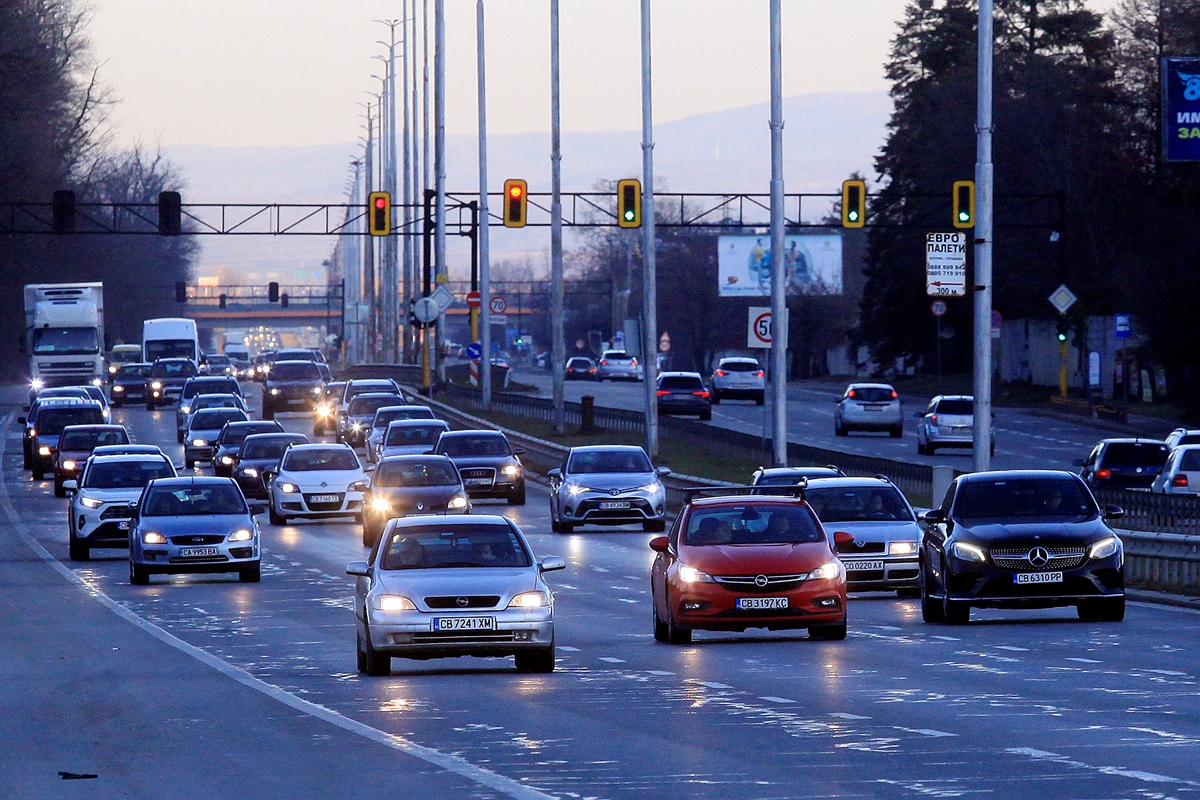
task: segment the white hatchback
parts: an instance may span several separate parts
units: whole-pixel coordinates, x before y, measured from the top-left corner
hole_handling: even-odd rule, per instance
[[[1177,446],[1171,451],[1164,466],[1150,487],[1151,493],[1200,495],[1200,445],[1186,445]]]
[[[363,509],[363,493],[368,485],[367,477],[353,449],[349,445],[329,444],[292,445],[284,453],[277,472],[270,476],[270,522],[274,525],[286,525],[290,518],[317,519],[350,515],[361,524]]]

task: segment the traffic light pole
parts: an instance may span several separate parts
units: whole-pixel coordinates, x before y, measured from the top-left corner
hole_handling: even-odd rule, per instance
[[[643,311],[642,352],[644,364],[645,412],[647,452],[652,459],[658,456],[659,435],[657,405],[657,327],[656,304],[656,220],[654,190],[651,43],[651,13],[650,0],[641,0],[642,119],[643,179],[642,187]],[[564,366],[558,363],[557,370]]]
[[[976,188],[976,208],[974,290],[974,390],[973,469],[978,472],[990,469],[992,386],[992,351],[991,336],[994,185],[993,181],[992,140],[993,52],[994,44],[993,21],[993,0],[980,0],[978,30],[977,159],[975,174]],[[942,498],[932,498],[936,505]]]
[[[771,106],[770,124],[771,138],[771,217],[770,228],[771,250],[771,274],[772,344],[770,353],[772,370],[773,454],[775,466],[785,466],[787,462],[787,361],[788,333],[786,295],[786,273],[784,229],[783,129],[782,98],[781,21],[781,0],[770,0],[770,84]]]

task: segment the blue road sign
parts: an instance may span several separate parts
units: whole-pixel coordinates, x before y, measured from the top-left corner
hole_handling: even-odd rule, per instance
[[[479,360],[482,355],[482,345],[478,342],[472,342],[467,346],[466,351],[467,357],[472,360]]]
[[[1161,127],[1163,139],[1163,158],[1167,161],[1200,162],[1200,57],[1161,58],[1162,114]]]
[[[1131,337],[1132,326],[1130,314],[1114,314],[1115,337],[1125,339]]]

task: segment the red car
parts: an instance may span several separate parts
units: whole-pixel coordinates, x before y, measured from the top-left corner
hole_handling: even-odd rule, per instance
[[[779,630],[807,628],[812,638],[844,639],[846,635],[846,572],[820,522],[802,498],[763,495],[727,496],[694,499],[681,511],[669,535],[654,538],[648,545],[657,553],[651,575],[654,612],[654,638],[674,645],[690,643],[693,630],[742,631],[752,627]]]

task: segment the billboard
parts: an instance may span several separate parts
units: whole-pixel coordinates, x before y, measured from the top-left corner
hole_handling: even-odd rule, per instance
[[[1162,58],[1160,78],[1163,98],[1161,127],[1163,138],[1163,160],[1177,162],[1200,162],[1200,57]]]
[[[842,239],[840,233],[785,236],[785,284],[788,295],[808,294],[837,295],[842,293]],[[719,297],[770,297],[772,268],[769,235],[756,236],[720,236],[718,246]]]

